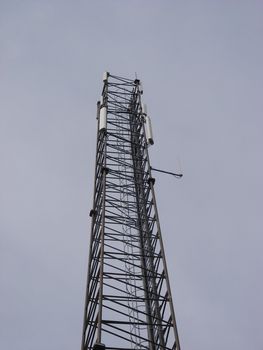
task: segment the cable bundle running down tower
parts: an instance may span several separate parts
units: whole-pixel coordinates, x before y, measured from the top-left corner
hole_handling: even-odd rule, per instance
[[[105,72],[103,76],[103,89],[97,112],[98,127],[94,189],[93,207],[90,213],[92,220],[85,307],[82,340],[82,350],[124,350],[140,349],[159,350],[180,350],[178,335],[159,220],[154,189],[155,179],[152,177],[148,151],[148,147],[153,141],[150,118],[141,100],[142,86],[138,79],[133,80],[115,76]]]

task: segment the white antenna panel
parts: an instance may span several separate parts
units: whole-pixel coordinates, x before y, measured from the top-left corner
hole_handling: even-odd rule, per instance
[[[107,127],[107,111],[106,107],[102,107],[100,110],[99,127],[99,131],[105,131]]]
[[[147,115],[147,105],[143,103],[142,106],[142,113],[143,115]]]
[[[143,94],[143,86],[141,81],[140,80],[139,89],[140,93]]]
[[[145,119],[146,127],[145,125],[146,133],[147,143],[151,145],[155,144],[154,143],[152,129],[151,120],[149,116],[146,116]]]
[[[107,71],[103,73],[103,82],[107,81],[109,73]]]

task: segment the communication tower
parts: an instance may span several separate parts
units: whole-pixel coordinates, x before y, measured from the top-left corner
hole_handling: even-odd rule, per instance
[[[143,87],[140,81],[115,76],[105,72],[103,76],[103,87],[101,99],[97,105],[97,139],[93,207],[90,213],[92,219],[91,228],[87,282],[82,341],[82,350],[158,350],[180,350],[180,347],[164,250],[154,188],[155,180],[152,175],[148,151],[148,146],[154,143],[150,118],[147,113],[146,106],[142,102]]]

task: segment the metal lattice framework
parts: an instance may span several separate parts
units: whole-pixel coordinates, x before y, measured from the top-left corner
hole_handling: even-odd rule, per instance
[[[88,350],[105,345],[107,349],[117,350],[140,349],[148,349],[152,350],[167,349],[180,350],[179,342],[163,245],[154,189],[154,180],[152,176],[148,152],[149,139],[147,139],[146,118],[141,101],[142,89],[139,79],[132,80],[115,76],[106,72],[101,100],[98,104],[98,126],[93,207],[90,214],[92,219],[86,295],[82,342],[82,350]]]

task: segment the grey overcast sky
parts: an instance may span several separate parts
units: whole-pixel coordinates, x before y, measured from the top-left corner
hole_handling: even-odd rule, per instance
[[[182,350],[263,350],[263,259],[262,166],[263,54],[263,0],[146,0],[142,1],[34,0],[0,0],[0,282],[0,350],[73,350],[80,348],[90,224],[89,212],[92,200],[96,128],[96,104],[101,92],[103,71],[108,70],[114,74],[134,78],[136,71],[144,86],[144,101],[152,118],[155,144],[149,152],[153,166],[175,171],[180,158],[184,175],[182,181],[156,174],[156,190]]]

